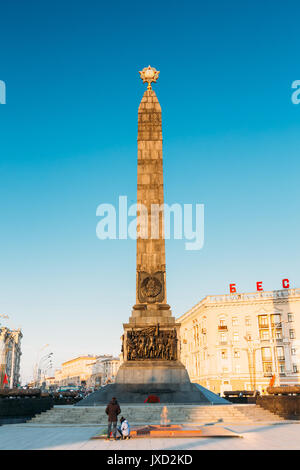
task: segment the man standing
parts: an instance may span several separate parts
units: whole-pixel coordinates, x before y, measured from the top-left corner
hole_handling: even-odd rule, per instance
[[[110,402],[107,406],[106,409],[106,413],[108,416],[108,427],[107,440],[110,439],[110,434],[112,429],[113,437],[116,441],[117,423],[117,416],[120,414],[121,410],[116,398],[114,397],[113,397]]]

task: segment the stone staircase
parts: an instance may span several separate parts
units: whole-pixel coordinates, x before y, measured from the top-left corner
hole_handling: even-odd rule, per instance
[[[168,417],[170,424],[180,424],[199,425],[219,423],[220,424],[244,424],[267,423],[283,421],[283,419],[260,407],[255,405],[217,405],[213,406],[181,405],[168,405]],[[84,426],[107,425],[107,416],[105,413],[106,406],[83,407],[65,406],[56,406],[50,410],[42,413],[30,420],[29,424],[42,425],[73,425]],[[149,405],[145,404],[143,405],[121,405],[121,415],[125,416],[131,424],[160,424],[163,405],[153,404]]]

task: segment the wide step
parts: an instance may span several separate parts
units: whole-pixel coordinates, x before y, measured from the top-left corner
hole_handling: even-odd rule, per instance
[[[181,424],[185,423],[196,424],[201,424],[217,422],[236,424],[246,424],[259,422],[282,421],[283,419],[255,405],[225,405],[207,406],[185,405],[168,405],[168,419],[171,424]],[[85,407],[65,407],[56,406],[56,407],[33,418],[29,423],[42,424],[55,424],[59,425],[66,424],[82,425],[89,424],[94,424],[98,425],[107,423],[107,416],[105,412],[105,406]],[[127,405],[121,407],[122,413],[132,424],[137,423],[150,423],[155,424],[160,423],[161,419],[162,406],[154,405]]]

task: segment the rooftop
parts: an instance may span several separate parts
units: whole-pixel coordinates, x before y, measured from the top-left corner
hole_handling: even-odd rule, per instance
[[[182,321],[187,317],[198,310],[199,308],[211,305],[246,303],[252,302],[271,301],[281,301],[288,300],[291,298],[295,299],[300,300],[300,288],[293,289],[286,289],[270,291],[266,291],[245,293],[239,293],[219,295],[207,296],[198,303],[184,314],[178,318],[178,321]]]

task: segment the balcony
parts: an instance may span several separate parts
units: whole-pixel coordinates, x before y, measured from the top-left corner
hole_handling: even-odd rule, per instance
[[[218,325],[218,330],[221,331],[228,331],[228,329],[227,325]]]
[[[269,323],[267,323],[263,322],[265,323],[259,323],[259,329],[269,329]]]
[[[271,372],[265,372],[263,373],[264,377],[272,377],[273,375],[273,373]]]

